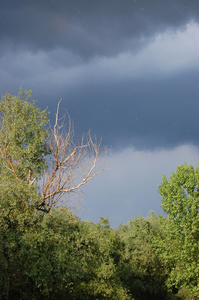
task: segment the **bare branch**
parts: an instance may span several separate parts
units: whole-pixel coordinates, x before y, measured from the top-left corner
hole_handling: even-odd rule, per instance
[[[105,169],[104,165],[100,166],[99,162],[106,151],[106,149],[102,149],[101,142],[98,144],[96,137],[92,137],[89,131],[86,139],[82,137],[82,141],[76,145],[73,141],[73,132],[74,132],[71,120],[68,114],[68,122],[67,131],[63,130],[66,126],[63,122],[59,124],[63,117],[59,120],[59,107],[61,100],[58,103],[54,126],[51,130],[51,138],[49,141],[49,146],[52,154],[49,163],[49,167],[45,172],[43,177],[42,200],[40,206],[43,210],[43,206],[49,207],[49,209],[62,203],[70,193],[79,193],[82,186],[99,174]]]

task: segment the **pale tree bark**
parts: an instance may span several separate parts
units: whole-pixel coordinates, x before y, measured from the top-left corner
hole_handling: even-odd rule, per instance
[[[106,148],[101,148],[101,140],[98,144],[97,138],[91,136],[90,131],[77,145],[73,141],[73,135],[74,131],[69,115],[68,118],[68,122],[67,129],[64,123],[65,118],[59,119],[59,109],[60,101],[57,107],[55,122],[54,126],[51,130],[51,137],[49,141],[49,145],[51,153],[48,169],[43,174],[42,198],[41,202],[38,206],[38,209],[47,212],[54,206],[59,206],[63,204],[69,207],[72,205],[67,200],[71,193],[79,194],[81,191],[81,187],[105,169],[105,158]],[[77,202],[73,208],[78,208]]]

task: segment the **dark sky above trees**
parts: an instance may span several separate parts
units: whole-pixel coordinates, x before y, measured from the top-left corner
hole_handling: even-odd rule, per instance
[[[7,0],[0,3],[0,92],[2,96],[6,92],[17,93],[20,87],[33,90],[33,97],[37,99],[40,107],[48,106],[53,120],[57,103],[61,97],[63,112],[68,111],[74,121],[76,135],[79,136],[90,129],[106,144],[113,149],[108,163],[110,168],[85,189],[85,209],[82,216],[95,219],[102,215],[109,216],[113,225],[124,222],[138,213],[146,215],[150,209],[160,212],[160,199],[157,186],[161,181],[162,173],[170,174],[178,164],[187,163],[197,164],[199,149],[199,121],[198,117],[199,109],[199,0],[170,0],[166,1],[130,0],[70,1],[40,0]]]

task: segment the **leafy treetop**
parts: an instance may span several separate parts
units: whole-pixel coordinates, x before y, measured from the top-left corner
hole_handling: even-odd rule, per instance
[[[46,165],[46,155],[50,153],[46,141],[48,134],[46,127],[49,121],[46,109],[42,111],[37,107],[35,105],[35,101],[29,102],[31,98],[31,91],[24,91],[21,89],[16,97],[7,93],[0,101],[0,162],[1,172],[14,176],[15,180],[31,180],[32,177],[37,178],[40,176]]]

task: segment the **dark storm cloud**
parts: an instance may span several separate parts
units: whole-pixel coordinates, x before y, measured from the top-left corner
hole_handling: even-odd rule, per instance
[[[58,100],[63,97],[61,107],[62,111],[68,111],[74,121],[76,136],[80,137],[82,133],[91,129],[99,138],[103,137],[103,143],[115,147],[123,147],[132,145],[137,149],[153,149],[159,147],[171,148],[185,143],[198,144],[198,132],[199,128],[198,115],[199,109],[198,98],[199,94],[198,87],[199,74],[198,69],[198,55],[193,41],[198,27],[193,25],[182,32],[170,36],[169,34],[164,35],[140,54],[122,54],[115,58],[94,59],[86,63],[76,58],[73,54],[62,49],[57,49],[50,52],[38,52],[34,54],[25,51],[15,55],[13,51],[8,51],[4,57],[0,58],[1,91],[3,86],[4,92],[17,93],[20,85],[25,88],[33,90],[33,97],[38,99],[41,107],[49,106],[52,123]],[[63,68],[62,64],[63,60],[67,61]]]
[[[77,133],[87,131],[90,127],[97,136],[102,136],[105,144],[110,144],[123,147],[130,144],[137,148],[153,149],[159,147],[174,147],[181,144],[190,143],[199,145],[198,134],[199,127],[198,114],[199,110],[198,95],[198,82],[199,74],[196,72],[187,72],[180,76],[174,75],[168,78],[164,78],[157,80],[138,80],[122,82],[116,84],[114,83],[96,87],[91,90],[87,90],[81,89],[75,93],[70,94],[70,101],[66,101],[68,109],[73,117]]]
[[[90,129],[104,140],[105,144],[119,145],[132,144],[138,148],[171,147],[185,143],[198,144],[198,94],[198,53],[197,24],[199,12],[199,0],[170,0],[166,1],[132,0],[70,1],[34,0],[7,0],[0,3],[0,68],[1,94],[7,92],[16,93],[21,85],[27,89],[32,89],[34,98],[38,99],[41,107],[48,105],[53,117],[58,99],[63,98],[62,105],[63,110],[67,109],[74,120],[76,132],[80,134]]]
[[[188,22],[192,20],[197,22],[199,14],[199,0],[174,0],[163,1],[155,0],[151,1],[147,0],[126,0],[122,1],[112,0],[88,1],[70,0],[72,1],[38,0],[7,0],[0,3],[0,37],[1,51],[5,51],[8,46],[18,50],[24,48],[33,51],[43,50],[48,51],[55,48],[64,48],[84,58],[88,58],[92,56],[99,55],[110,56],[128,48],[135,50],[145,43],[145,40],[166,29],[174,29],[183,26]]]

